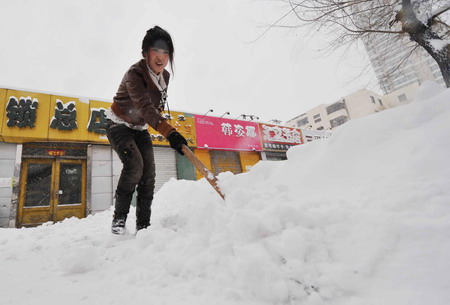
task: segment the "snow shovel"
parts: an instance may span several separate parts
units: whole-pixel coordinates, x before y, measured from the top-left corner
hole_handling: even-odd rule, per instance
[[[182,148],[183,153],[202,174],[206,179],[212,186],[221,197],[225,200],[225,196],[222,192],[217,184],[218,180],[210,170],[202,163],[186,145],[183,145]]]

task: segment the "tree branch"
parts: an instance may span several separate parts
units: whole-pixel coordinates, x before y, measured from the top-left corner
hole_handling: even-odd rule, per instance
[[[449,10],[450,10],[450,2],[448,3],[442,7],[437,9],[432,12],[431,20],[435,19],[435,18]]]

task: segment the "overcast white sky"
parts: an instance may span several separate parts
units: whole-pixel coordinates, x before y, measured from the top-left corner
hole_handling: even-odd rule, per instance
[[[264,26],[279,18],[285,11],[278,1],[244,0],[74,0],[0,0],[2,15],[0,19],[0,86],[59,93],[68,96],[80,96],[111,100],[125,71],[140,58],[141,41],[147,30],[156,24],[171,32],[175,47],[175,74],[169,87],[169,102],[171,109],[203,114],[212,108],[217,117],[228,111],[232,114],[226,117],[235,118],[242,114],[254,114],[266,121],[271,119],[288,120],[322,103],[332,103],[341,97],[369,84],[369,89],[375,90],[372,74],[352,82],[367,62],[363,49],[344,58],[337,54],[327,57],[316,51],[324,45],[318,32],[306,36],[304,30],[290,30],[279,28],[270,31],[256,42],[252,42],[264,30]]]

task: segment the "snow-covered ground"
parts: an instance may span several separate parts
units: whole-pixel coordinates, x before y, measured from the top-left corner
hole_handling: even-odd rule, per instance
[[[428,83],[418,95],[419,101],[345,124],[331,138],[292,148],[288,153],[289,161],[259,163],[248,173],[234,176],[230,173],[221,174],[219,178],[227,198],[224,203],[206,181],[170,181],[157,193],[154,203],[151,228],[134,236],[134,217],[130,216],[128,223],[129,235],[115,236],[110,234],[111,210],[82,220],[74,219],[29,229],[0,229],[0,304],[165,304],[169,305],[230,304],[301,304],[448,305],[450,301],[450,92]]]

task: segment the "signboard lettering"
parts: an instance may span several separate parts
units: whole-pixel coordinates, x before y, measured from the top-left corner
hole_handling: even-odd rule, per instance
[[[55,112],[50,124],[50,128],[61,130],[65,130],[70,131],[77,128],[76,115],[76,111],[75,102],[71,101],[64,104],[61,100],[57,99],[56,101]]]
[[[31,128],[35,127],[36,115],[36,110],[38,106],[38,100],[35,98],[31,99],[31,97],[20,97],[20,100],[13,96],[11,96],[6,108],[6,115],[8,118],[7,126],[12,127],[16,126],[20,128],[23,128],[27,126]]]
[[[239,150],[244,151],[261,151],[262,149],[261,140],[257,123],[254,122],[228,119],[207,116],[195,115],[196,128],[197,134],[197,145],[199,148],[206,147],[213,149]]]

